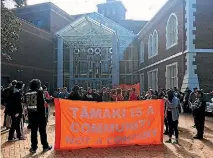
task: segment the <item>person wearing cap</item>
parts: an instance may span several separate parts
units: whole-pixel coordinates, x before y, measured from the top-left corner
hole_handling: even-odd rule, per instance
[[[204,101],[203,92],[200,90],[198,90],[196,94],[196,98],[195,101],[192,105],[193,114],[194,114],[195,125],[197,132],[196,136],[192,137],[195,139],[203,139],[204,130],[205,118],[205,114],[206,102]]]
[[[191,92],[191,94],[189,96],[189,103],[190,109],[196,100],[196,94],[198,90],[198,89],[199,88],[195,87],[193,92]],[[194,126],[191,127],[195,128],[195,118],[194,120]],[[194,114],[192,110],[193,119],[194,118]]]

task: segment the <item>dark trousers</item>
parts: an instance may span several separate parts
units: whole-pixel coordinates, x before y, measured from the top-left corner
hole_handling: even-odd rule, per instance
[[[4,121],[3,126],[6,127],[6,119],[7,113],[5,111],[4,116]]]
[[[164,123],[166,128],[165,132],[168,133],[169,131],[168,121],[167,118],[164,118]]]
[[[9,133],[9,138],[7,139],[13,139],[15,130],[17,134],[17,138],[19,138],[23,135],[21,135],[20,124],[20,120],[21,122],[20,116],[16,117],[15,116],[11,116],[12,122],[12,123]]]
[[[38,128],[39,130],[40,135],[41,143],[43,146],[43,148],[48,148],[49,145],[48,144],[47,140],[46,125],[47,125],[46,121],[42,121],[44,122],[31,122],[30,126],[31,128],[31,146],[33,149],[37,149],[38,148],[37,143],[38,145],[37,134]]]
[[[170,111],[167,112],[167,117],[169,128],[169,137],[173,137],[172,136],[175,132],[175,136],[177,140],[179,135],[178,128],[178,120],[174,121],[172,119],[172,112]]]
[[[205,118],[205,114],[201,113],[197,113],[197,115],[196,113],[194,117],[195,123],[195,124],[197,131],[197,136],[201,138],[203,138],[204,130]]]
[[[193,110],[192,113],[194,122],[194,126],[196,124],[195,117],[196,114]]]

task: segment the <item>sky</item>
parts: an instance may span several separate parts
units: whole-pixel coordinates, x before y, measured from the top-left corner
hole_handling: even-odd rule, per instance
[[[127,10],[127,19],[140,20],[150,20],[165,3],[168,0],[121,0],[126,8]],[[41,3],[46,2],[52,2],[65,11],[71,15],[79,14],[97,11],[96,5],[100,3],[102,3],[106,1],[104,0],[28,0],[28,5]]]

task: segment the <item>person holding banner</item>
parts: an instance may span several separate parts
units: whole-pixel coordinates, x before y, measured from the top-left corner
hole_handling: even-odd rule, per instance
[[[180,100],[175,96],[174,91],[171,90],[167,92],[168,98],[169,99],[165,99],[166,103],[165,117],[167,118],[169,127],[169,140],[165,142],[168,143],[178,144],[178,138],[179,134],[178,127],[179,111],[178,106],[179,108],[180,102]],[[175,133],[176,140],[174,142],[170,141],[172,140],[172,135]]]

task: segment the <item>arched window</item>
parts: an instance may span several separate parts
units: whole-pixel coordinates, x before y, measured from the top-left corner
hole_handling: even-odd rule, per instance
[[[153,32],[153,42],[152,40],[153,44],[152,42],[153,47],[152,45],[153,49],[152,52],[153,50],[152,55],[153,56],[154,56],[158,54],[158,34],[156,30]]]
[[[178,43],[178,20],[176,14],[172,13],[169,18],[167,22],[166,33],[166,48],[168,49],[172,47]]]
[[[144,61],[144,44],[145,43],[141,42],[140,47],[140,63],[143,63]]]
[[[152,50],[153,50],[152,46],[152,42],[153,38],[152,34],[149,35],[148,46],[148,57],[150,58],[152,55]]]

